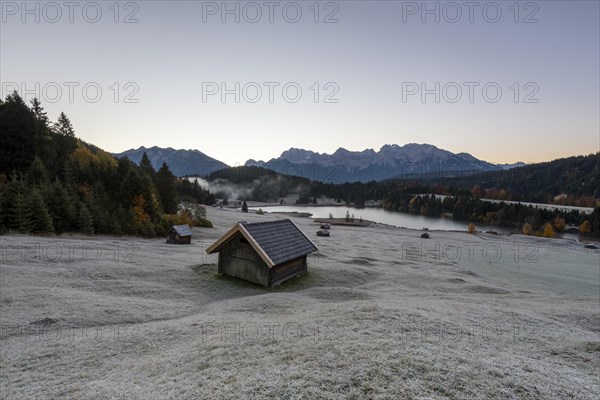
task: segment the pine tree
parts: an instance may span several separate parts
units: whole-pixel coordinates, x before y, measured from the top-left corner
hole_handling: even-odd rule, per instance
[[[75,136],[73,127],[69,119],[63,111],[59,116],[58,121],[54,125],[54,131],[59,134],[64,136],[71,137]]]
[[[110,233],[113,235],[120,235],[123,233],[120,225],[119,220],[117,215],[113,215],[110,221]]]
[[[36,98],[31,99],[31,109],[36,119],[44,125],[47,126],[49,119],[48,121],[47,113],[43,110],[45,109],[41,106],[41,102]]]
[[[160,218],[160,204],[154,183],[152,177],[146,173],[142,172],[141,180],[142,186],[142,193],[146,201],[145,206],[145,211],[150,217],[151,221],[158,221]]]
[[[48,119],[47,115],[38,99],[34,98],[31,102],[31,110],[34,120],[34,129],[33,154],[37,157],[41,157],[49,160],[55,157],[56,145],[49,139]]]
[[[27,175],[28,181],[31,184],[35,187],[38,186],[46,186],[48,179],[48,174],[46,168],[44,164],[40,158],[36,156],[33,161],[30,167]]]
[[[150,177],[154,179],[156,172],[146,152],[144,152],[142,156],[142,158],[139,165],[142,171],[142,172],[147,173]]]
[[[75,171],[74,163],[71,159],[67,159],[64,164],[63,169],[63,181],[66,187],[69,188],[76,183]]]
[[[33,190],[31,200],[31,207],[32,215],[31,220],[32,224],[31,227],[31,231],[35,233],[49,233],[54,232],[54,228],[52,222],[48,209],[41,194],[39,190]]]
[[[164,212],[168,214],[176,214],[178,211],[178,199],[176,187],[176,178],[171,172],[165,161],[157,174],[157,190]]]
[[[77,213],[74,199],[61,183],[57,180],[48,187],[45,198],[55,231],[59,233],[66,231],[74,231],[77,227]]]
[[[0,108],[0,133],[2,142],[0,148],[0,173],[10,174],[14,171],[26,171],[34,157],[36,146],[36,120],[31,110],[15,90],[15,92],[7,96],[5,101]]]
[[[246,201],[243,201],[242,208],[241,207],[242,212],[248,212],[248,207]]]
[[[87,207],[91,214],[94,225],[94,233],[108,234],[112,233],[112,221],[110,215],[102,205],[99,199],[95,198],[91,198],[87,203]]]
[[[31,203],[29,197],[28,187],[14,176],[8,186],[7,191],[7,195],[5,203],[5,208],[7,212],[7,227],[10,229],[16,230],[21,233],[27,233],[31,231],[32,225],[31,216],[32,218]]]
[[[93,220],[91,215],[85,204],[81,203],[80,205],[79,220],[79,228],[82,233],[89,235],[93,235],[94,231]]]
[[[5,207],[6,189],[6,185],[0,179],[0,234],[4,233],[6,229],[5,224],[5,220],[6,212]]]
[[[132,209],[125,209],[121,207],[117,212],[118,218],[118,223],[122,234],[129,235],[134,235],[138,232],[134,222],[134,215]]]

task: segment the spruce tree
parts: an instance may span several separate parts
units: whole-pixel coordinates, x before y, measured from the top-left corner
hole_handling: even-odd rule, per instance
[[[114,214],[113,215],[110,220],[110,233],[113,235],[122,235],[122,231],[118,216]]]
[[[139,165],[143,173],[146,173],[150,178],[154,179],[156,172],[146,152],[144,152],[142,156],[142,158]]]
[[[73,127],[69,119],[64,112],[61,112],[57,121],[54,125],[54,131],[59,134],[64,136],[71,137],[75,136]]]
[[[32,218],[32,213],[28,187],[14,175],[11,181],[8,185],[6,202],[5,200],[7,215],[7,228],[23,233],[27,233],[31,231],[32,225],[31,216]]]
[[[33,190],[31,198],[31,207],[32,215],[31,220],[32,224],[31,227],[31,231],[35,233],[49,233],[54,232],[54,229],[50,215],[41,193],[39,190]]]
[[[49,119],[48,121],[47,113],[43,110],[45,109],[41,106],[41,102],[37,98],[33,98],[30,103],[31,103],[31,109],[36,119],[44,125],[47,126]]]
[[[15,92],[7,96],[5,101],[0,108],[0,133],[2,142],[0,149],[1,154],[0,161],[0,173],[10,174],[14,171],[26,171],[34,157],[36,145],[36,120],[31,110],[15,90]]]
[[[61,233],[65,231],[74,231],[77,227],[77,212],[74,199],[61,183],[58,180],[49,186],[46,192],[46,203],[48,207],[50,215],[52,218],[54,228],[57,233]]]
[[[67,189],[70,189],[76,182],[74,162],[70,159],[67,159],[64,164],[63,169],[63,181]]]
[[[93,198],[87,202],[87,207],[92,217],[94,228],[94,233],[109,234],[112,232],[112,223],[111,218],[108,211],[104,209],[97,198]]]
[[[168,214],[176,214],[178,211],[178,202],[176,186],[176,178],[171,172],[165,161],[157,174],[157,190],[164,212]]]
[[[121,207],[117,212],[118,218],[118,224],[120,228],[122,234],[129,235],[136,235],[137,231],[134,221],[134,215],[132,209],[126,209]]]
[[[91,214],[85,204],[81,203],[80,205],[79,220],[79,230],[83,233],[87,235],[93,235],[94,233],[93,219]]]
[[[40,186],[46,186],[48,179],[48,174],[46,168],[44,164],[40,158],[36,156],[33,161],[29,169],[27,176],[27,181],[35,187]]]
[[[242,211],[243,212],[248,212],[248,207],[246,201],[243,201],[242,208],[241,207]]]
[[[4,233],[6,229],[5,224],[6,211],[5,207],[6,191],[6,186],[1,180],[0,182],[0,234]]]

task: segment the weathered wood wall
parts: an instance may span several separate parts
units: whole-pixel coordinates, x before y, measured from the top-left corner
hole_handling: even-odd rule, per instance
[[[269,285],[269,268],[255,251],[250,244],[246,242],[242,235],[237,234],[222,248],[219,254],[218,273],[239,278],[268,287]]]
[[[307,270],[307,258],[308,257],[305,256],[289,261],[286,263],[278,265],[270,269],[269,274],[269,287],[277,285],[287,280],[296,276],[304,274]]]
[[[174,233],[169,233],[168,237],[166,241],[167,244],[191,244],[191,236],[180,237],[180,236],[173,232]]]

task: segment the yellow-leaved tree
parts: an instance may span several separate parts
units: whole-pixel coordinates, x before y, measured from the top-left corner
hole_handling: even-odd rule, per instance
[[[558,231],[563,231],[566,225],[565,219],[557,216],[557,217],[554,218],[553,223],[554,228]]]
[[[585,234],[587,234],[591,232],[591,226],[589,221],[587,220],[586,220],[580,225],[579,229],[580,233]]]
[[[144,225],[149,223],[150,219],[149,215],[145,212],[146,202],[145,198],[141,193],[133,198],[133,205],[134,223],[137,225]]]
[[[546,223],[544,227],[543,234],[544,237],[551,238],[555,236],[555,232],[552,226],[552,224],[548,223]]]
[[[476,227],[475,224],[471,223],[470,223],[467,228],[467,232],[471,234],[472,234],[476,231]]]

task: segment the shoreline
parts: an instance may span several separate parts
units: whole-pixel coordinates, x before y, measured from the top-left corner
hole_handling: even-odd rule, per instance
[[[511,229],[507,227],[496,227],[505,230],[504,232],[489,233],[494,229],[478,230],[474,233],[478,235],[483,235],[491,237],[506,237],[516,235],[527,237],[545,239],[556,239],[567,240],[582,243],[600,243],[600,238],[584,236],[574,233],[556,232],[555,238],[546,238],[536,235],[525,235],[518,229]],[[422,229],[390,224],[371,220],[363,219],[366,224],[361,224],[349,222],[345,223],[334,223],[327,217],[315,217],[312,222],[321,223],[330,223],[331,225],[367,227],[380,226],[418,232],[422,232],[426,231],[431,232],[468,233],[467,230],[451,229],[438,229],[434,228]],[[311,218],[313,214],[296,211],[271,211],[264,208],[248,204],[251,212],[255,215],[257,210],[252,210],[252,208],[260,208],[264,211],[263,215],[278,214],[302,219]],[[224,206],[220,209],[235,210],[239,210],[241,207],[229,206]],[[291,207],[310,207],[315,205],[306,204],[301,205],[294,205]],[[413,215],[413,214],[396,211],[385,210],[405,215]],[[421,216],[433,219],[447,219],[444,217],[433,217]],[[345,222],[345,218],[334,218],[333,220],[341,220]],[[453,220],[467,224],[471,222],[463,221]],[[270,205],[273,207],[286,206],[284,205]],[[365,207],[368,208],[384,208],[380,207]],[[212,207],[218,209],[221,207]]]

